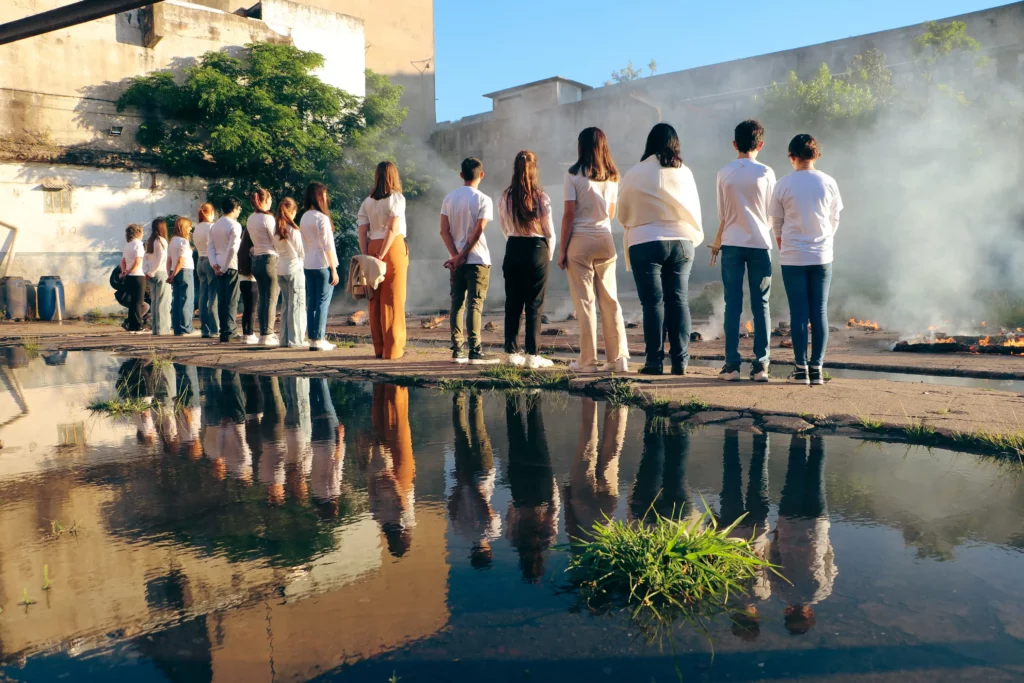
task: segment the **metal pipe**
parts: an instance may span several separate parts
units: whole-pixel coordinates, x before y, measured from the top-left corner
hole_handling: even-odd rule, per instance
[[[0,25],[0,45],[6,44],[108,16],[155,3],[162,0],[81,0],[72,4],[36,14]]]

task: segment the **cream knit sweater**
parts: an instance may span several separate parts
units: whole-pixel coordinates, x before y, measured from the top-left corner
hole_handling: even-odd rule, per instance
[[[651,156],[631,168],[622,179],[619,190],[618,203],[618,219],[627,231],[624,240],[627,268],[629,270],[629,230],[656,222],[664,228],[664,239],[687,239],[698,247],[704,240],[699,199],[692,172],[685,165],[678,168],[662,167],[656,156]]]

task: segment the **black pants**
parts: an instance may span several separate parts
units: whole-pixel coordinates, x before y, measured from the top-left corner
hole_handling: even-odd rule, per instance
[[[143,329],[143,307],[146,289],[146,278],[143,276],[128,276],[124,278],[124,286],[129,298],[127,324],[127,331],[138,331]]]
[[[218,313],[221,341],[230,341],[235,335],[237,328],[236,319],[239,295],[239,283],[237,270],[229,269],[224,274],[217,276],[218,296]]]
[[[242,313],[242,335],[247,336],[255,334],[255,328],[256,316],[259,298],[257,281],[249,280],[239,280],[239,290],[243,308]]]
[[[527,354],[536,355],[538,350],[542,313],[547,284],[550,257],[548,243],[545,238],[512,236],[508,239],[503,265],[506,298],[505,307],[505,352],[510,353],[519,352],[518,339],[520,319],[525,309],[525,350]]]

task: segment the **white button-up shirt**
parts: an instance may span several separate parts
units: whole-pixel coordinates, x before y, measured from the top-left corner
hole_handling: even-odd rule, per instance
[[[222,272],[229,270],[238,270],[238,253],[240,245],[242,229],[239,222],[227,216],[223,216],[211,226],[208,250],[208,255],[211,265],[220,267]]]
[[[315,270],[330,268],[332,260],[337,265],[337,253],[330,221],[326,215],[315,209],[309,209],[303,215],[300,222],[300,230],[305,251],[304,258],[304,269]]]

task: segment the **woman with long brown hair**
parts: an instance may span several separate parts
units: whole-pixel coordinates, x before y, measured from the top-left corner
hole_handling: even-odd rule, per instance
[[[302,238],[295,220],[298,208],[297,203],[290,197],[284,197],[278,205],[274,235],[275,247],[279,257],[277,274],[282,296],[282,329],[280,337],[280,346],[290,348],[302,348],[306,343],[305,279],[303,272],[304,251]]]
[[[357,217],[361,253],[384,261],[386,268],[385,276],[369,302],[369,324],[376,357],[394,360],[403,357],[406,340],[405,309],[409,253],[405,212],[406,203],[397,166],[389,160],[377,164],[373,191],[362,204]]]
[[[259,326],[259,344],[267,346],[277,346],[281,343],[274,331],[277,301],[279,292],[278,273],[278,263],[279,257],[276,251],[274,238],[275,218],[271,213],[272,199],[268,190],[260,188],[254,191],[249,198],[254,210],[247,220],[246,230],[253,244],[252,275],[255,279],[258,292],[257,317]]]
[[[154,335],[170,335],[171,294],[167,279],[166,255],[168,243],[167,221],[159,217],[152,222],[150,235],[145,244],[145,254],[143,262],[143,268],[148,281],[150,291],[152,318],[152,330]]]
[[[198,261],[196,268],[199,279],[198,303],[202,337],[209,338],[219,335],[218,314],[218,293],[217,276],[214,271],[208,255],[211,228],[216,216],[213,205],[207,202],[201,205],[197,213],[198,221],[193,229],[192,239],[198,254]]]
[[[175,222],[172,236],[168,248],[167,268],[172,289],[171,324],[175,336],[191,336],[199,334],[193,330],[194,307],[194,263],[189,238],[192,228],[192,222],[188,217],[178,216]]]
[[[331,350],[336,347],[325,339],[327,318],[334,287],[339,283],[338,260],[330,214],[328,193],[326,186],[318,182],[312,182],[306,189],[303,204],[304,212],[299,223],[304,249],[304,274],[306,289],[307,330],[311,351],[324,351]]]
[[[540,184],[536,154],[524,150],[516,154],[511,182],[499,201],[499,215],[502,231],[508,241],[502,267],[505,284],[505,349],[508,364],[535,369],[553,366],[553,362],[540,356],[538,348],[542,313],[548,277],[548,269],[555,252],[555,238],[550,199]],[[520,320],[525,310],[525,357],[518,344]]]
[[[568,270],[569,285],[580,328],[580,356],[570,364],[570,369],[578,373],[591,373],[600,371],[627,372],[629,355],[622,312],[618,301],[615,270],[617,255],[611,231],[617,203],[619,173],[610,152],[606,136],[600,128],[592,127],[583,130],[578,137],[578,160],[568,171],[564,181],[564,209],[562,221],[562,245],[559,266]],[[597,309],[601,312],[606,362],[599,366],[597,358]]]

